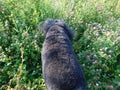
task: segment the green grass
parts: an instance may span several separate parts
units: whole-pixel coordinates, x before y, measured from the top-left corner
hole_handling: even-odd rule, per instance
[[[45,19],[50,18],[57,18],[64,19],[72,29],[76,33],[73,41],[73,45],[81,66],[83,69],[86,77],[87,83],[87,90],[119,90],[120,86],[120,9],[119,11],[120,5],[120,0],[68,0],[70,1],[64,0],[19,0],[21,1],[15,0],[0,0],[0,90],[46,90],[44,80],[42,76],[41,63],[41,50],[44,39],[38,29],[40,23],[42,23]]]

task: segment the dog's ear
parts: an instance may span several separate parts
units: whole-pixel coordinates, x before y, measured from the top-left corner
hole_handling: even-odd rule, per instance
[[[64,27],[65,31],[70,39],[71,41],[73,39],[74,35],[74,33],[68,25],[64,24]]]

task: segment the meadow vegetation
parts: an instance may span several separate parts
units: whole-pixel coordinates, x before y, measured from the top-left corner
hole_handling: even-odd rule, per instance
[[[41,50],[44,39],[39,30],[39,26],[45,19],[50,18],[57,18],[64,19],[72,29],[76,33],[73,41],[73,46],[79,60],[79,62],[84,71],[86,77],[87,83],[87,90],[119,90],[120,86],[120,0],[56,0],[16,0],[0,0],[0,90],[46,90],[43,77],[42,78],[41,61]]]

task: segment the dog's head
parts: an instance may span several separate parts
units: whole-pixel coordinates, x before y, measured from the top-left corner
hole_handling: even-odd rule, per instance
[[[57,25],[63,28],[64,28],[65,32],[68,36],[70,39],[71,41],[72,39],[74,34],[72,30],[68,27],[64,20],[58,19],[48,19],[46,20],[41,24],[41,28],[40,28],[44,36],[46,36],[47,33],[52,26]]]

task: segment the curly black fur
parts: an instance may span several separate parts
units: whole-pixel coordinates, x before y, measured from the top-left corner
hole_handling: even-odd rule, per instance
[[[78,62],[75,54],[73,49],[71,41],[73,37],[73,33],[72,31],[66,24],[63,20],[55,19],[48,19],[42,24],[43,32],[45,39],[42,50],[42,68],[45,81],[45,83],[47,87],[48,90],[85,90],[86,88],[86,83],[84,74]]]

